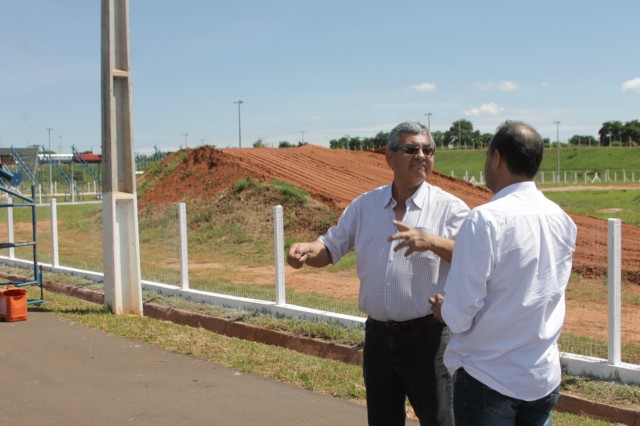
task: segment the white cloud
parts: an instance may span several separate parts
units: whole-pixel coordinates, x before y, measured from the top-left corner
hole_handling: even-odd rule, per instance
[[[503,82],[499,82],[497,86],[499,90],[506,91],[514,91],[518,89],[519,89],[519,84],[515,82],[509,81],[501,81]]]
[[[436,90],[436,84],[434,83],[428,83],[424,82],[426,83],[420,83],[409,86],[409,89],[414,91],[421,92],[432,92]]]
[[[520,86],[518,83],[511,81],[501,81],[497,82],[490,81],[482,83],[478,82],[474,83],[474,87],[480,90],[487,91],[491,90],[512,91],[518,90]]]
[[[622,90],[626,92],[630,92],[628,91],[640,93],[640,77],[637,77],[637,78],[630,80],[627,81],[622,84]]]
[[[475,116],[475,117],[491,115],[492,116],[498,115],[504,111],[504,109],[495,103],[491,102],[492,103],[485,103],[478,107],[463,111],[463,114],[469,116]]]

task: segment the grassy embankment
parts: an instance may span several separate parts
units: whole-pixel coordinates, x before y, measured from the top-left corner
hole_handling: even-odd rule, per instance
[[[603,219],[614,217],[620,218],[623,222],[640,226],[640,191],[636,188],[622,188],[616,189],[603,189],[596,191],[546,191],[545,195],[568,211]],[[607,170],[618,172],[618,184],[623,186],[621,171],[625,170],[629,181],[634,176],[635,184],[640,184],[640,148],[564,148],[560,150],[561,173],[565,170],[577,171],[581,177],[583,171],[598,172],[602,178]],[[452,170],[457,177],[462,177],[466,172],[477,177],[483,168],[485,156],[485,150],[441,151],[436,154],[436,169],[449,176]],[[540,170],[551,172],[557,170],[557,158],[555,149],[547,149]],[[611,185],[612,181],[589,184],[593,188]],[[555,185],[538,185],[542,191]]]
[[[562,177],[564,171],[591,172],[597,172],[602,179],[606,171],[610,170],[612,180],[614,171],[618,171],[618,183],[622,183],[622,170],[626,171],[627,179],[631,179],[631,174],[635,171],[635,182],[640,181],[640,162],[637,158],[640,154],[640,148],[604,147],[579,148],[575,147],[561,147],[560,152],[560,168]],[[456,177],[463,177],[466,172],[477,177],[483,169],[486,153],[486,149],[478,149],[474,150],[440,150],[436,152],[435,169],[449,176],[453,170]],[[557,150],[553,148],[546,148],[540,170],[542,172],[552,172],[557,171]],[[581,182],[582,174],[579,174],[579,181]]]

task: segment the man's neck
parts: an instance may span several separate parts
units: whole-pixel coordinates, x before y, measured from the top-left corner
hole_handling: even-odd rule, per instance
[[[396,182],[394,182],[392,186],[392,195],[397,204],[405,204],[407,199],[409,198],[418,190],[422,183],[412,187],[404,187]]]
[[[534,180],[520,175],[516,175],[510,174],[508,178],[501,181],[496,186],[496,188],[490,188],[494,194],[499,192],[503,189],[511,185],[518,183],[530,182]]]

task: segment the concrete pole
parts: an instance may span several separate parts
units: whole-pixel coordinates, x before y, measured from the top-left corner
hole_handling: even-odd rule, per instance
[[[102,168],[104,281],[105,305],[115,314],[126,314],[143,315],[142,303],[141,278],[135,172],[135,161],[133,137],[129,27],[129,15],[128,0],[102,0]]]

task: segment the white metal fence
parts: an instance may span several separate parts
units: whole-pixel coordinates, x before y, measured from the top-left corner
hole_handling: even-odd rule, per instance
[[[143,288],[194,300],[242,309],[255,309],[288,316],[334,321],[349,325],[361,325],[365,319],[357,309],[358,280],[352,265],[355,257],[349,256],[342,260],[345,264],[320,269],[306,268],[295,270],[285,265],[285,219],[282,207],[276,206],[270,211],[263,212],[257,223],[238,217],[239,212],[229,211],[229,218],[217,217],[218,227],[210,241],[199,241],[201,231],[189,231],[185,204],[167,204],[144,210],[139,217],[140,228],[146,228],[140,239]],[[602,234],[590,236],[595,239],[608,239],[609,254],[608,279],[596,286],[572,280],[567,296],[567,319],[560,343],[565,367],[574,374],[588,373],[596,376],[619,378],[627,382],[640,383],[640,365],[629,363],[627,359],[637,359],[640,348],[640,293],[634,284],[623,283],[621,279],[621,225],[619,219],[611,219],[607,222],[603,221]],[[38,207],[39,261],[45,271],[76,275],[102,283],[102,240],[101,205],[96,203],[94,209],[81,212],[85,216],[82,221],[74,219],[73,204],[52,204]],[[66,230],[82,231],[93,243],[91,249],[78,258],[73,242],[64,239]],[[6,238],[17,242],[30,226],[7,213]],[[31,257],[9,250],[6,256],[0,256],[0,261],[10,266],[32,267]],[[187,242],[205,244],[205,255],[190,256]],[[236,249],[221,256],[214,255],[220,244],[235,245]],[[263,232],[257,232],[258,227],[272,228],[273,237],[265,241]],[[224,257],[234,256],[231,269]],[[73,229],[81,226],[89,221],[89,229]],[[70,210],[59,216],[58,211],[61,207]]]
[[[630,183],[640,182],[640,171],[614,170],[593,171],[589,170],[562,170],[558,171],[539,171],[534,179],[536,183],[542,185],[580,185]],[[450,175],[452,177],[459,178],[477,185],[484,185],[484,176],[482,171],[465,171],[461,176],[457,176],[455,172],[451,170]]]

